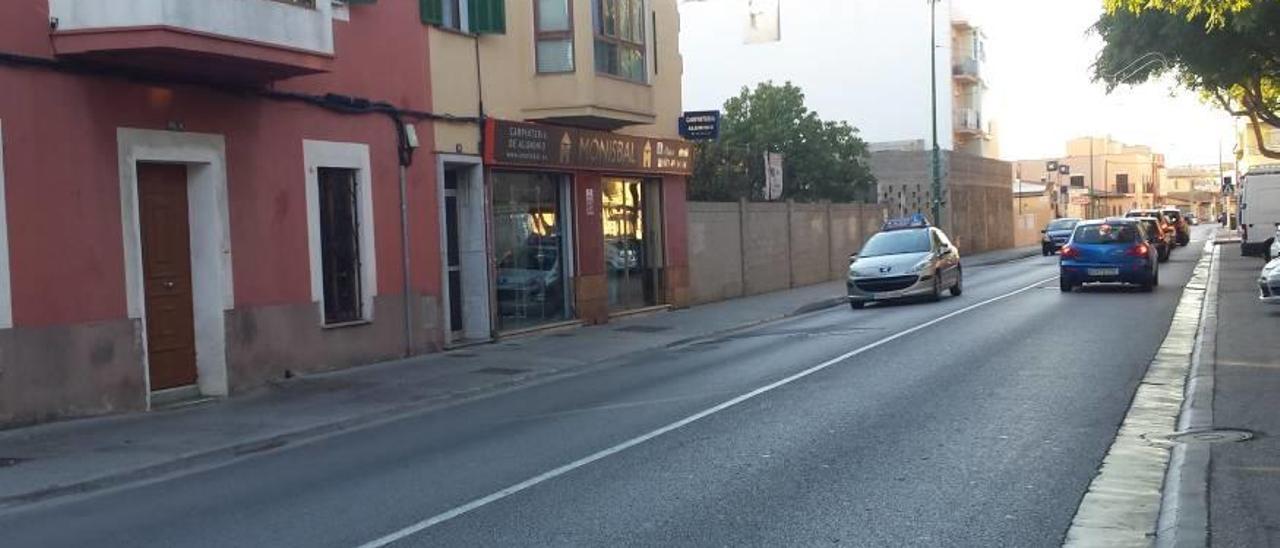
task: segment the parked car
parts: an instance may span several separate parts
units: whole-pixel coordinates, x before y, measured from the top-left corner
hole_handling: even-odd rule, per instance
[[[940,229],[930,226],[922,214],[906,219],[894,219],[886,222],[881,231],[870,238],[859,253],[851,257],[847,280],[848,302],[853,309],[860,309],[870,302],[892,300],[924,296],[935,300],[940,299],[945,290],[956,296],[961,295],[963,278],[959,251]]]
[[[1171,207],[1167,207],[1160,210],[1162,211],[1176,230],[1176,241],[1178,246],[1185,246],[1189,244],[1190,240],[1190,226],[1180,209]]]
[[[1280,258],[1280,224],[1276,224],[1276,232],[1273,239],[1268,253],[1265,258],[1269,261],[1275,258]]]
[[[1199,222],[1198,216],[1193,213],[1186,213],[1184,216],[1188,222],[1192,226],[1198,226]]]
[[[1280,304],[1280,257],[1279,257],[1268,262],[1263,268],[1259,275],[1258,282],[1260,293],[1259,300],[1264,303],[1271,304]]]
[[[1245,256],[1267,256],[1274,241],[1274,228],[1280,221],[1280,165],[1270,165],[1252,169],[1243,177],[1239,202],[1239,223],[1241,235],[1241,253]]]
[[[1084,221],[1077,225],[1068,244],[1062,248],[1060,256],[1060,289],[1064,292],[1070,292],[1084,283],[1122,283],[1138,285],[1147,291],[1152,291],[1159,281],[1159,269],[1156,247],[1148,243],[1145,229],[1139,221],[1131,218],[1113,218],[1109,219]]]
[[[1042,255],[1047,256],[1055,254],[1068,240],[1075,226],[1082,219],[1076,218],[1060,218],[1052,221],[1041,231],[1044,235],[1042,238]]]
[[[1155,246],[1157,250],[1157,255],[1159,262],[1165,262],[1169,259],[1171,251],[1174,246],[1172,239],[1172,235],[1162,227],[1162,221],[1156,217],[1137,217],[1133,218],[1143,224],[1148,243]]]

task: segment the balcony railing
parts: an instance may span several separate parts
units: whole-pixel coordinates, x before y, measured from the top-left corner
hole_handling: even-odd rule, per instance
[[[954,129],[956,132],[980,134],[985,131],[983,126],[981,112],[975,109],[959,109],[955,115]]]
[[[976,59],[971,57],[967,57],[954,62],[952,68],[953,76],[960,79],[968,79],[973,81],[977,81],[981,79],[981,63]]]

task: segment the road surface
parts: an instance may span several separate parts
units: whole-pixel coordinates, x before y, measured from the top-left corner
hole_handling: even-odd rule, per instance
[[[915,545],[1058,546],[1164,333],[1207,234],[1204,228],[1164,266],[1156,293],[1096,288],[1065,295],[1058,290],[1056,258],[1039,257],[966,270],[964,296],[929,303],[830,309],[726,336],[638,354],[619,365],[292,447],[253,455],[219,467],[0,515],[5,546],[360,546],[375,541],[401,546],[613,545]]]

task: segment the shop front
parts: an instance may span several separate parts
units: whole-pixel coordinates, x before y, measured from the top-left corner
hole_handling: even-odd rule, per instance
[[[692,164],[692,144],[679,140],[634,136],[531,123],[489,120],[486,125],[484,162],[488,181],[494,329],[501,334],[571,322],[603,323],[612,315],[686,304],[687,272],[685,186]]]

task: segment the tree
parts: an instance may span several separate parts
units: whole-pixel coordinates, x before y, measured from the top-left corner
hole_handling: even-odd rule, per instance
[[[789,82],[780,86],[765,81],[752,90],[744,87],[739,95],[726,101],[722,118],[720,140],[699,144],[689,188],[690,199],[721,201],[763,197],[765,151],[784,154],[784,198],[806,201],[826,200],[848,202],[874,195],[874,178],[869,169],[867,147],[855,128],[844,122],[823,121],[804,105],[804,92]]]
[[[1226,15],[1239,12],[1254,5],[1255,0],[1106,0],[1105,5],[1108,13],[1113,13],[1118,10],[1126,10],[1137,13],[1147,10],[1159,10],[1192,18],[1205,16],[1209,28],[1219,27],[1224,23]]]
[[[1269,158],[1280,159],[1280,150],[1268,150],[1262,135],[1262,123],[1280,128],[1280,2],[1264,0],[1108,0],[1108,10],[1093,27],[1106,44],[1094,67],[1094,79],[1105,82],[1109,91],[1122,84],[1138,84],[1168,73],[1174,74],[1182,85],[1198,92],[1236,116],[1246,117],[1250,120],[1262,154]]]

